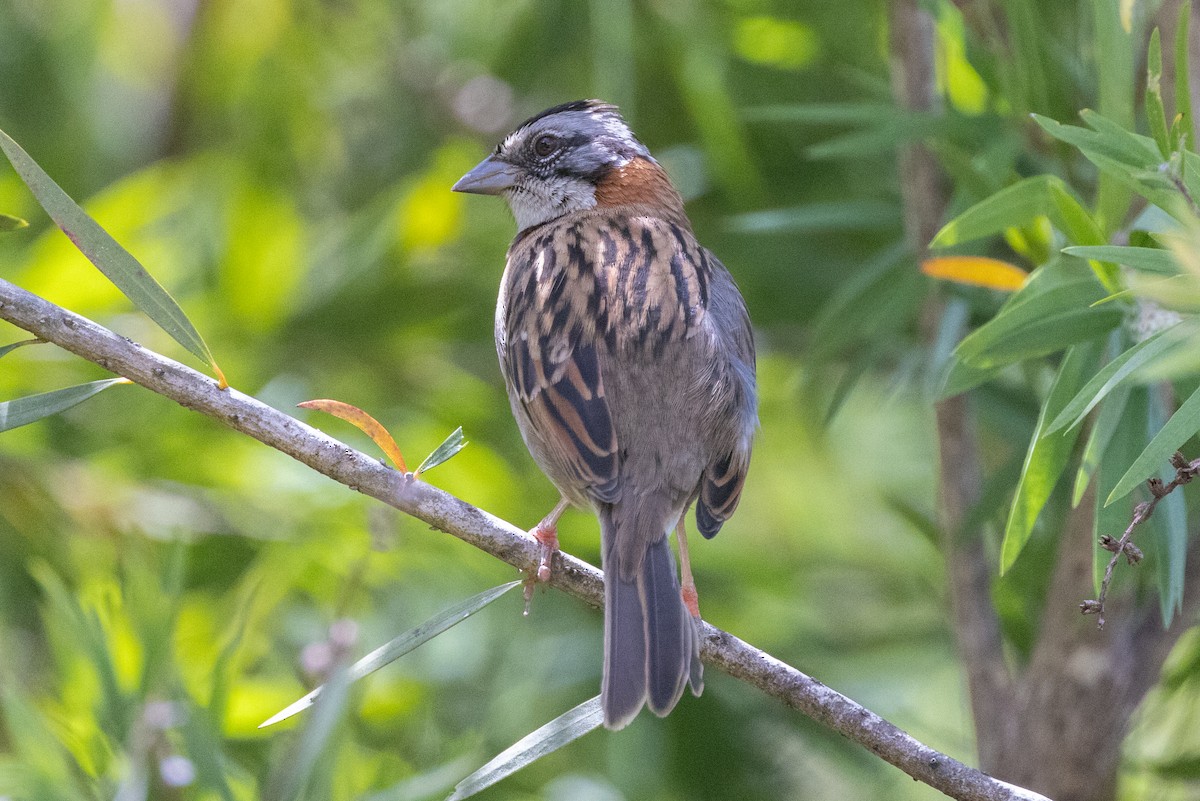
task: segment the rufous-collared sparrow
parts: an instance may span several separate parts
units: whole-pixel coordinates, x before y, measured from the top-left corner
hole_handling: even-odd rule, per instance
[[[675,707],[687,683],[698,696],[703,686],[699,656],[698,613],[684,535],[684,514],[695,500],[697,527],[705,537],[713,537],[739,504],[757,422],[754,341],[744,301],[726,268],[696,240],[678,191],[612,105],[589,99],[557,106],[528,119],[452,187],[457,191],[504,196],[516,219],[518,233],[509,249],[496,312],[495,343],[515,418],[533,458],[562,494],[562,500],[534,531],[544,548],[538,577],[547,578],[556,541],[556,521],[569,503],[594,509],[600,520],[605,581],[605,655],[601,694],[605,726],[617,730],[631,721],[644,704],[661,717]],[[676,530],[684,576],[682,593],[668,541],[670,530]]]

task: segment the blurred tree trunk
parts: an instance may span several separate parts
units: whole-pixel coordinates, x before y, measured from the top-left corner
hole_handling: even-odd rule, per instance
[[[1094,618],[1081,616],[1077,604],[1093,594],[1091,572],[1094,498],[1088,493],[1062,535],[1035,646],[1028,664],[1012,665],[1005,657],[999,618],[992,601],[991,583],[997,567],[986,556],[983,531],[968,520],[982,490],[982,469],[974,419],[966,394],[935,404],[939,451],[938,506],[955,634],[967,677],[981,769],[1001,779],[1037,791],[1057,801],[1109,801],[1115,797],[1121,746],[1134,711],[1158,678],[1164,659],[1197,610],[1197,553],[1191,554],[1184,610],[1170,629],[1163,630],[1156,596],[1137,603],[1130,597],[1111,598],[1108,627],[1098,631]],[[893,92],[899,106],[937,112],[940,103],[935,80],[934,23],[917,0],[893,0],[889,4],[889,34]],[[907,236],[913,253],[919,258],[941,223],[947,195],[942,175],[932,154],[919,142],[897,153]],[[943,303],[932,295],[921,317],[924,338],[931,343],[940,321]]]

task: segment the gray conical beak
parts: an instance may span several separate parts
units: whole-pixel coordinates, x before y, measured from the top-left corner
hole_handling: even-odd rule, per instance
[[[514,165],[497,159],[493,156],[489,156],[457,181],[452,187],[452,191],[487,195],[497,195],[515,185],[519,174],[518,168]]]

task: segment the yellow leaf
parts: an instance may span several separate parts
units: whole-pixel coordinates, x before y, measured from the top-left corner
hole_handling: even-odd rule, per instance
[[[344,402],[327,399],[318,399],[299,403],[297,407],[323,411],[353,424],[369,436],[393,462],[401,472],[407,472],[405,461],[394,439],[380,423],[364,411]]]
[[[928,276],[970,285],[979,286],[1005,291],[1015,291],[1022,286],[1027,277],[1027,273],[1019,267],[997,259],[971,256],[951,256],[927,259],[921,262],[921,271]]]

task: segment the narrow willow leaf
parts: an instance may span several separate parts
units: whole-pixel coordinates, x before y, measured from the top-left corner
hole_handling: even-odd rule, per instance
[[[1101,246],[1107,241],[1097,222],[1068,187],[1060,180],[1051,181],[1047,189],[1050,199],[1050,217],[1056,227],[1065,234],[1068,240],[1076,245],[1085,246]],[[1122,290],[1119,270],[1114,264],[1100,260],[1090,259],[1089,266],[1103,286],[1112,294]]]
[[[1088,413],[1114,389],[1137,370],[1180,343],[1180,339],[1170,332],[1174,329],[1168,329],[1129,348],[1104,366],[1092,378],[1064,408],[1045,430],[1045,434],[1051,434],[1065,427],[1074,427],[1081,423]]]
[[[33,339],[23,340],[0,347],[0,357],[2,357],[21,347],[36,344],[44,344],[46,341],[39,338],[31,338]]]
[[[1099,246],[1084,247],[1075,246],[1062,249],[1064,253],[1081,258],[1111,262],[1142,271],[1168,275],[1177,275],[1180,271],[1179,265],[1171,251],[1165,249],[1145,247]]]
[[[1200,430],[1200,389],[1197,389],[1178,409],[1162,427],[1127,470],[1104,501],[1106,507],[1123,497],[1169,462],[1171,455]]]
[[[1036,176],[1018,181],[970,207],[945,225],[935,236],[930,244],[930,248],[943,248],[1001,233],[1007,228],[1022,225],[1037,217],[1047,213],[1049,205],[1048,184],[1055,179],[1048,176]]]
[[[1187,513],[1182,490],[1163,497],[1147,524],[1153,536],[1138,538],[1146,552],[1147,560],[1153,564],[1164,627],[1169,626],[1175,613],[1181,608],[1184,584],[1184,571],[1187,555]],[[1148,417],[1148,431],[1160,431],[1169,412],[1162,388],[1158,387],[1151,400]],[[1157,476],[1167,484],[1175,477],[1176,471],[1167,463],[1157,470]]]
[[[1098,115],[1088,112],[1083,114],[1085,119],[1098,130],[1090,130],[1076,126],[1064,125],[1036,114],[1031,116],[1051,136],[1076,147],[1101,170],[1102,175],[1114,179],[1140,194],[1178,219],[1185,220],[1191,216],[1170,178],[1158,170],[1161,161],[1155,141],[1126,131]],[[1119,205],[1113,200],[1112,210]],[[1101,244],[1085,242],[1081,244]]]
[[[316,399],[297,404],[298,408],[312,409],[325,412],[350,423],[368,435],[393,462],[397,469],[403,472],[407,472],[405,461],[399,448],[394,439],[384,426],[366,412],[348,403],[329,399]]]
[[[1179,139],[1174,149],[1189,150],[1195,146],[1193,111],[1189,84],[1191,67],[1190,63],[1191,53],[1189,41],[1189,32],[1191,4],[1182,2],[1175,34],[1175,108],[1179,122]]]
[[[1172,151],[1161,91],[1162,69],[1162,60],[1160,32],[1156,26],[1152,31],[1147,54],[1147,74],[1144,111],[1152,135],[1159,147],[1163,160],[1169,159]]]
[[[295,801],[305,796],[305,789],[319,762],[330,757],[329,741],[335,729],[346,713],[349,698],[350,672],[343,664],[335,669],[313,714],[309,718],[292,747],[287,759],[279,761],[276,765],[263,797],[267,801]]]
[[[28,222],[21,218],[6,214],[0,214],[0,232],[10,232],[28,227]]]
[[[951,363],[935,393],[935,398],[940,401],[965,392],[989,381],[999,375],[1006,365],[987,367],[976,367],[967,362],[960,359],[954,359]]]
[[[1112,305],[1092,306],[1095,301],[1102,299],[1098,283],[1091,280],[1066,285],[1037,294],[1027,301],[1002,310],[997,316],[964,339],[956,351],[956,356],[977,368],[997,367],[1056,352],[1069,345],[1092,339],[1115,328],[1124,318],[1123,309]]]
[[[1129,387],[1120,387],[1111,393],[1102,407],[1091,430],[1083,452],[1072,492],[1072,508],[1077,507],[1082,500],[1095,472],[1099,467],[1104,457],[1110,441],[1120,422],[1130,395]]]
[[[95,381],[71,387],[16,399],[0,403],[0,432],[10,430],[31,423],[48,416],[59,413],[78,404],[113,385],[132,383],[126,378],[115,378]]]
[[[461,425],[445,439],[420,465],[414,473],[418,476],[436,467],[450,459],[469,443],[464,439]]]
[[[1041,409],[1027,452],[1010,510],[1001,548],[1000,570],[1002,575],[1013,565],[1031,535],[1037,518],[1058,482],[1069,460],[1078,432],[1062,437],[1044,438],[1045,427],[1077,392],[1093,371],[1101,350],[1101,341],[1093,341],[1075,346],[1067,351],[1055,380]]]
[[[1134,75],[1133,38],[1129,28],[1122,25],[1120,7],[1126,0],[1092,0],[1091,5],[1093,20],[1092,34],[1096,53],[1101,55],[1094,60],[1094,69],[1097,79],[1097,99],[1099,111],[1118,128],[1132,128],[1134,124],[1134,95],[1132,79]],[[1096,218],[1106,232],[1115,231],[1125,217],[1132,200],[1131,187],[1117,176],[1102,170],[1099,176],[1095,202]],[[1080,115],[1087,119],[1085,112]]]
[[[1048,213],[1054,224],[1072,242],[1078,245],[1102,245],[1106,240],[1103,233],[1092,216],[1070,189],[1060,179],[1051,179],[1048,184],[1048,193],[1051,202]]]
[[[82,253],[139,308],[186,349],[215,367],[211,352],[188,318],[172,297],[145,269],[139,262],[63,191],[22,148],[4,132],[0,130],[0,148],[43,208]]]
[[[489,589],[439,613],[415,628],[402,634],[358,660],[349,670],[350,681],[356,681],[378,670],[432,639],[496,600],[523,582],[518,580]],[[321,694],[323,687],[319,687],[262,723],[258,728],[264,728],[286,719],[310,707]]]
[[[603,712],[598,695],[572,709],[523,738],[498,755],[474,773],[464,779],[457,785],[446,801],[461,801],[478,793],[540,758],[572,742],[599,727],[603,721]]]

